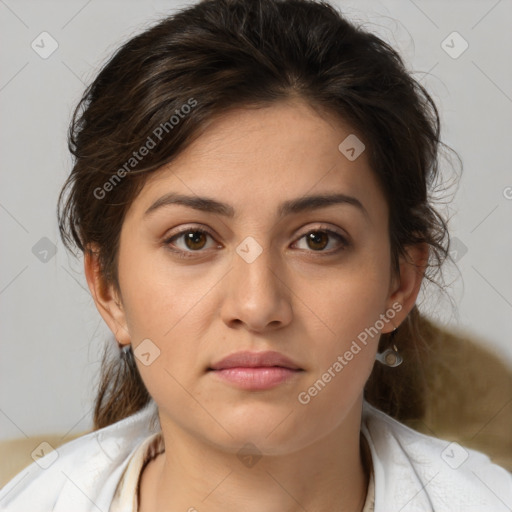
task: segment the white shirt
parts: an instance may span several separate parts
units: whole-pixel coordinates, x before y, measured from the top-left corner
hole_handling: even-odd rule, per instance
[[[479,452],[461,447],[457,444],[424,435],[405,426],[364,402],[361,431],[370,446],[373,468],[374,512],[509,512],[512,508],[512,474],[491,462],[487,456]],[[152,400],[145,409],[119,422],[76,439],[47,454],[24,470],[0,490],[0,510],[12,512],[109,512],[111,506],[117,506],[117,511],[136,512],[136,491],[141,468],[150,446],[154,448],[159,428],[150,426],[150,421],[157,408]],[[368,497],[365,506],[370,507],[370,501]]]

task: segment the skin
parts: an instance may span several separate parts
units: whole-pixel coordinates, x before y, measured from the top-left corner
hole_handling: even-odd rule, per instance
[[[381,331],[388,332],[399,326],[416,302],[429,249],[422,245],[408,247],[409,261],[401,260],[399,277],[392,274],[388,225],[388,207],[364,152],[354,161],[349,161],[337,147],[353,131],[338,119],[323,115],[298,99],[258,109],[236,109],[217,119],[173,162],[152,175],[129,208],[121,232],[119,254],[119,295],[112,284],[104,283],[94,255],[85,256],[86,278],[98,309],[119,342],[136,347],[148,337],[160,350],[160,356],[148,366],[136,361],[146,387],[158,405],[166,452],[149,463],[141,476],[140,510],[183,511],[193,508],[210,511],[300,511],[361,510],[369,481],[361,463],[360,434],[363,389],[376,359],[377,335],[305,406],[297,400],[350,346],[354,339],[396,303],[402,308]],[[215,378],[206,368],[226,355],[242,350],[276,350],[288,356],[304,370],[276,387],[262,391],[242,390]],[[310,194],[335,192],[351,195],[362,203],[367,214],[348,204],[334,205],[277,219],[277,209],[282,201]],[[231,218],[174,204],[143,215],[154,201],[168,192],[206,196],[231,205],[237,214]],[[183,228],[205,227],[213,233],[188,246],[184,236],[166,244],[166,240]],[[262,247],[262,253],[250,264],[235,251],[248,235]],[[252,468],[242,464],[236,454],[245,443],[253,443],[262,456]],[[335,230],[350,241],[344,248],[334,234],[309,244],[304,234],[324,229]],[[193,257],[183,260],[168,249],[172,244]]]

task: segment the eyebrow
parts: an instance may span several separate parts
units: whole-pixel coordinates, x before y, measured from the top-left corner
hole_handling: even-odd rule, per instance
[[[337,194],[322,194],[305,196],[283,202],[278,209],[278,214],[279,218],[283,218],[287,216],[339,204],[349,205],[355,207],[369,220],[368,213],[364,206],[357,198],[344,194],[339,193]],[[189,196],[176,193],[168,193],[159,198],[145,211],[144,216],[145,217],[163,207],[178,204],[197,210],[220,215],[230,218],[235,217],[235,211],[232,206],[207,197]]]

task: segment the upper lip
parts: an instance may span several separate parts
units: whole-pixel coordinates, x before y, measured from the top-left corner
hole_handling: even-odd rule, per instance
[[[278,352],[274,351],[257,352],[243,351],[233,353],[216,362],[209,367],[210,370],[218,370],[239,367],[270,367],[275,366],[298,370],[302,369],[289,358]]]

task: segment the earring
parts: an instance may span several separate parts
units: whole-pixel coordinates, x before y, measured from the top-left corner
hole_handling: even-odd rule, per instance
[[[396,367],[400,365],[403,361],[403,357],[398,350],[395,344],[393,343],[392,347],[385,350],[376,354],[376,360],[382,364],[389,367]],[[395,327],[391,334],[391,339],[393,340],[396,334],[397,328]]]
[[[131,350],[131,344],[127,344],[129,345],[125,345],[121,348],[121,352],[123,356],[128,356]]]
[[[128,344],[124,345],[120,343],[116,339],[120,355],[120,357],[124,358],[124,357],[128,356],[129,353],[131,349],[131,344]]]

